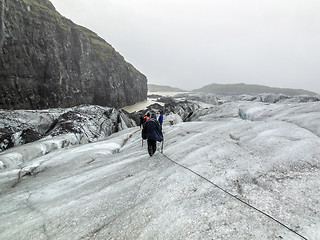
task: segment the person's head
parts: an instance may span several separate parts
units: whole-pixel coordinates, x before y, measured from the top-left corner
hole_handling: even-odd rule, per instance
[[[156,119],[156,115],[157,114],[153,113],[151,114],[151,118]]]
[[[150,117],[150,113],[149,112],[145,115],[149,117]]]

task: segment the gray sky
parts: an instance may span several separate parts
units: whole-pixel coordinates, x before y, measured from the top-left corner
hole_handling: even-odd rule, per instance
[[[89,0],[50,0],[59,12],[76,23],[89,28],[103,38],[140,71],[148,77],[149,83],[174,86],[189,90],[213,83],[237,83],[260,84],[275,87],[299,88],[314,91],[320,94],[320,0],[314,0]]]

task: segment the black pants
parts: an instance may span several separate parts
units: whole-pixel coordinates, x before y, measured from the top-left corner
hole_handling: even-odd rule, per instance
[[[156,149],[157,145],[156,140],[147,139],[149,140],[147,140],[148,148],[148,152],[151,157],[156,151]]]

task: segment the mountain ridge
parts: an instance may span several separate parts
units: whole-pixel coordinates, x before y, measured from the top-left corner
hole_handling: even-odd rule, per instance
[[[255,95],[264,93],[268,93],[283,94],[291,96],[298,95],[308,95],[312,96],[319,95],[318,93],[303,89],[283,88],[277,88],[264,85],[239,83],[237,84],[220,84],[212,83],[214,84],[209,84],[202,87],[203,88],[194,89],[190,91],[183,90],[179,88],[172,87],[168,85],[164,85],[148,84],[148,88],[149,92],[193,92],[212,93],[224,95],[237,95],[242,94]]]
[[[318,95],[317,93],[302,89],[282,88],[269,87],[269,86],[254,84],[246,84],[242,83],[236,84],[218,84],[214,83],[205,86],[201,88],[192,90],[192,92],[200,92],[209,93],[224,94],[228,95],[239,94],[254,94],[269,93],[284,94],[292,96],[295,95]]]

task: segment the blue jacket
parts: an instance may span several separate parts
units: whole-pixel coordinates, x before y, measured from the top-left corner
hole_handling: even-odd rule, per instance
[[[142,134],[142,138],[144,139],[148,139],[155,140],[159,142],[163,141],[163,137],[162,130],[160,124],[155,118],[151,118],[151,119],[143,124]]]
[[[163,122],[163,115],[162,114],[160,115],[158,120],[161,125]]]

